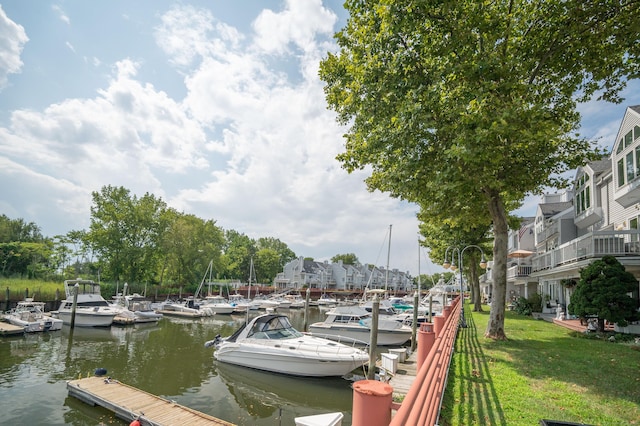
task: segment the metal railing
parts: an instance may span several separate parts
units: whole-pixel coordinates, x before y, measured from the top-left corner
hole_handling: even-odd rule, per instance
[[[437,424],[443,395],[447,380],[449,367],[457,334],[462,304],[459,297],[452,306],[451,312],[438,336],[435,337],[435,341],[432,347],[418,372],[414,381],[391,422],[391,426],[421,425],[430,426]]]

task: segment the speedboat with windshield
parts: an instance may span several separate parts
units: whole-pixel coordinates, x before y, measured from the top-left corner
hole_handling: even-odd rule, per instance
[[[231,336],[224,338],[218,336],[213,340],[206,343],[206,347],[215,346],[214,357],[221,362],[278,373],[299,376],[319,377],[342,376],[366,364],[370,358],[366,352],[354,346],[319,337],[301,333],[292,326],[286,315],[268,313],[258,316],[243,325]]]
[[[77,280],[66,280],[64,283],[66,299],[62,301],[57,312],[58,318],[62,319],[65,324],[71,324],[75,294],[76,289],[78,290],[75,311],[75,326],[84,327],[108,327],[112,325],[114,318],[118,313],[118,310],[111,306],[111,304],[101,296],[99,284],[91,280],[75,279]]]
[[[339,306],[332,309],[326,313],[326,317],[324,321],[314,323],[309,326],[309,330],[315,335],[321,335],[330,338],[347,338],[361,341],[369,344],[370,340],[372,321],[372,313],[360,306]],[[409,340],[412,335],[412,328],[409,326],[387,316],[381,315],[378,318],[377,335],[377,345],[384,346],[400,346]]]
[[[25,332],[29,333],[36,332],[51,331],[62,330],[63,321],[45,314],[44,302],[35,301],[31,298],[27,298],[23,301],[19,301],[16,307],[4,316],[5,320],[14,325],[23,327]]]

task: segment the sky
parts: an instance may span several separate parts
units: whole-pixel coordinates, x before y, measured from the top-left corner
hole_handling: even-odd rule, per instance
[[[366,170],[348,174],[334,157],[344,150],[344,129],[339,126],[326,103],[318,71],[319,62],[337,48],[332,35],[344,26],[348,17],[341,0],[201,0],[110,0],[80,1],[0,0],[0,214],[36,223],[46,237],[90,227],[91,193],[107,185],[123,186],[135,195],[154,194],[176,210],[197,216],[254,238],[271,237],[281,240],[298,255],[324,261],[338,254],[354,253],[360,261],[416,274],[443,272],[442,268],[431,263],[425,250],[418,248],[417,207],[379,192],[369,192],[364,183]],[[627,106],[640,104],[640,84],[634,83],[622,94],[628,100],[618,105],[594,101],[581,106],[583,135],[610,149]],[[538,199],[530,196],[516,214],[533,217]]]

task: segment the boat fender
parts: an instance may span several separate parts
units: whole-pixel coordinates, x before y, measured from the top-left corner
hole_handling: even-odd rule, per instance
[[[141,426],[141,422],[137,419],[136,419],[132,421],[129,426]]]
[[[94,375],[98,377],[99,377],[103,376],[107,374],[107,369],[103,368],[99,368],[95,370]]]

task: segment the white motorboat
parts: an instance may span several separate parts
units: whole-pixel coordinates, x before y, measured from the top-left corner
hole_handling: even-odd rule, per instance
[[[231,294],[228,299],[230,304],[234,306],[234,310],[233,313],[245,313],[249,310],[255,310],[259,309],[259,305],[253,305],[250,300],[246,299],[240,294]]]
[[[191,298],[184,302],[179,302],[168,300],[157,305],[156,312],[164,315],[197,318],[208,316],[212,316],[213,312],[208,309],[200,309],[200,306]]]
[[[234,305],[228,302],[223,296],[217,295],[211,295],[205,297],[205,299],[200,302],[200,309],[208,309],[215,314],[229,314],[233,313],[237,309]]]
[[[338,301],[335,297],[331,297],[325,293],[325,294],[320,295],[322,296],[317,300],[317,305],[320,307],[334,307],[338,305]]]
[[[75,312],[75,325],[81,327],[109,327],[113,322],[114,317],[118,314],[118,310],[110,306],[109,302],[102,297],[100,293],[100,285],[91,280],[74,279],[76,280],[67,280],[64,282],[66,297],[61,303],[57,313],[58,318],[62,319],[65,324],[71,324],[72,310],[74,298],[74,289],[78,288],[77,301]]]
[[[326,313],[326,319],[322,322],[317,322],[310,325],[309,330],[314,334],[326,336],[328,338],[333,338],[342,337],[361,341],[366,343],[370,343],[372,314],[362,307],[358,306],[339,306],[332,309]],[[402,345],[410,339],[412,334],[412,328],[400,322],[381,315],[378,319],[377,345],[383,346],[398,345]]]
[[[218,361],[266,371],[298,376],[321,377],[342,376],[350,372],[368,362],[368,354],[363,350],[331,340],[304,334],[293,328],[287,316],[279,314],[263,314],[244,324],[232,335],[226,338],[217,336],[215,340],[207,342],[205,346],[215,346],[214,356]]]
[[[302,295],[298,294],[288,294],[283,296],[285,299],[291,302],[290,307],[291,308],[304,308],[306,302]]]
[[[23,301],[19,301],[16,307],[12,310],[4,315],[5,320],[14,325],[24,327],[24,331],[28,333],[61,330],[64,321],[45,314],[45,302],[36,302],[31,298],[27,298]]]
[[[126,307],[133,313],[135,317],[134,319],[135,323],[150,323],[157,322],[163,318],[163,314],[155,312],[151,306],[151,301],[146,299],[145,297],[137,293],[132,293],[134,294],[124,296],[124,302]]]

